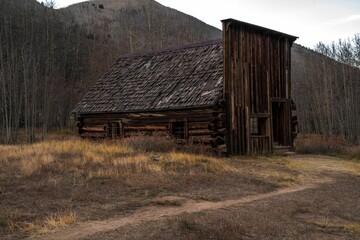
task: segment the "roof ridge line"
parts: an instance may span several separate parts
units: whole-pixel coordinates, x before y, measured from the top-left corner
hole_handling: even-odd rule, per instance
[[[118,60],[126,58],[138,57],[143,56],[148,56],[162,54],[168,52],[172,52],[182,50],[199,47],[204,46],[212,45],[214,44],[221,43],[222,41],[222,39],[212,39],[214,40],[210,40],[199,42],[188,44],[187,44],[180,46],[175,46],[167,48],[161,49],[145,52],[130,53],[122,55],[118,58]]]

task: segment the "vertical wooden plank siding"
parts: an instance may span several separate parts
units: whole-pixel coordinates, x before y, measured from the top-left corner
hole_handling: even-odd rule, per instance
[[[232,155],[271,152],[275,143],[285,146],[291,146],[291,104],[290,61],[291,47],[296,38],[291,36],[253,25],[230,19],[223,21],[224,61],[224,95],[226,103],[227,124],[226,139],[228,154]],[[273,104],[275,101],[279,106],[276,105],[273,112]],[[273,129],[277,131],[274,136]],[[272,127],[276,124],[276,128]]]

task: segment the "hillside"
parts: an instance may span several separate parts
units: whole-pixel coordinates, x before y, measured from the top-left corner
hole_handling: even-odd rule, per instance
[[[63,21],[70,27],[79,27],[86,35],[89,38],[107,42],[115,42],[122,52],[133,52],[153,50],[211,39],[217,39],[222,37],[221,31],[198,20],[193,17],[169,8],[165,7],[153,0],[140,0],[134,1],[124,0],[120,1],[110,0],[103,1],[97,0],[76,4],[64,9],[59,10],[62,16]]]

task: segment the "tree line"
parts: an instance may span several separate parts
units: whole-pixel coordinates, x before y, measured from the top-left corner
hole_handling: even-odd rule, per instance
[[[360,34],[355,34],[352,38],[344,39],[339,39],[337,42],[333,41],[333,42],[329,44],[325,44],[324,42],[320,42],[316,44],[314,50],[339,62],[352,66],[356,67],[360,67]]]

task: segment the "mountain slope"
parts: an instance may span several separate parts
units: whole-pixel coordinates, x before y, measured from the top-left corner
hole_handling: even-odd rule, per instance
[[[126,0],[97,0],[75,4],[64,9],[60,9],[64,22],[71,27],[78,27],[85,33],[88,38],[115,43],[121,52],[133,52],[153,50],[164,48],[171,46],[175,46],[212,39],[218,39],[222,37],[221,31],[200,21],[195,18],[172,9],[165,7],[153,0],[138,0],[134,1]]]

